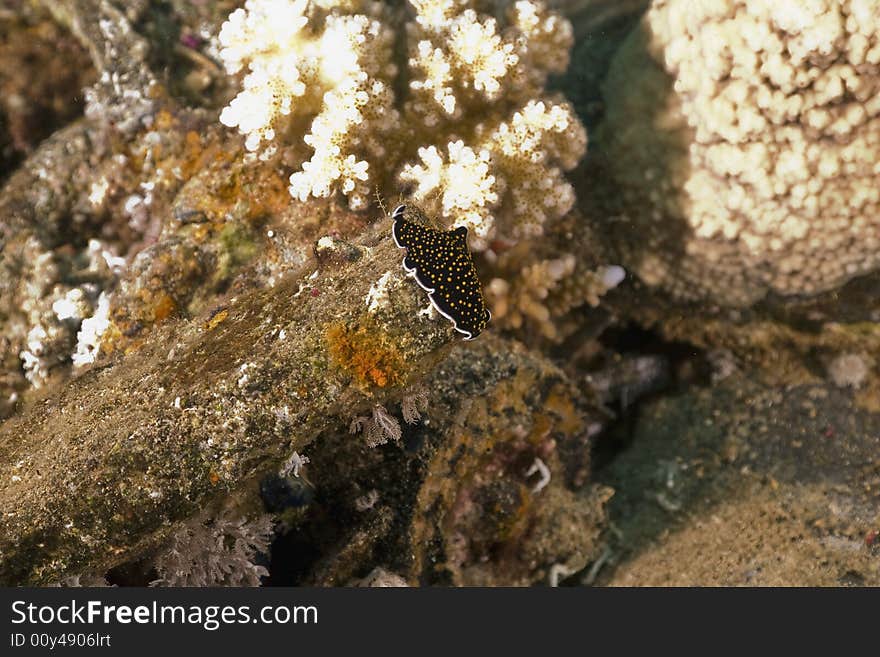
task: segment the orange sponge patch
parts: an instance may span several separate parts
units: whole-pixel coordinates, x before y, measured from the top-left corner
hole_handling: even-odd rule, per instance
[[[382,388],[395,385],[402,380],[405,363],[404,358],[387,335],[377,328],[360,325],[353,328],[341,323],[335,323],[328,326],[325,332],[325,337],[328,350],[335,364],[347,372],[363,387],[375,386]]]

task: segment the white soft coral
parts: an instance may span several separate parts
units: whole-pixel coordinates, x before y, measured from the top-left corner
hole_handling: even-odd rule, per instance
[[[401,182],[413,185],[413,196],[430,212],[456,226],[463,225],[469,228],[472,248],[481,250],[487,248],[489,241],[497,237],[513,239],[541,234],[545,222],[564,216],[571,208],[575,198],[573,189],[563,176],[563,171],[573,168],[586,150],[586,133],[569,105],[546,101],[530,101],[504,121],[482,128],[475,147],[466,146],[461,140],[448,143],[446,157],[434,146],[419,149],[420,164],[406,165],[399,176]]]
[[[408,89],[401,116],[395,108],[394,38],[387,7],[366,1],[248,0],[244,9],[235,10],[220,32],[221,57],[232,74],[247,69],[242,91],[221,114],[221,121],[244,134],[247,148],[265,155],[280,146],[284,162],[297,168],[290,177],[289,193],[298,200],[344,194],[353,209],[366,208],[372,187],[394,180],[414,187],[413,197],[447,225],[468,226],[472,248],[485,249],[495,236],[513,239],[540,233],[545,223],[568,212],[575,196],[561,173],[574,167],[586,149],[586,134],[569,106],[543,96],[547,75],[564,70],[573,36],[570,23],[538,2],[518,0],[499,19],[477,11],[474,0],[410,0],[405,34]]]
[[[266,147],[267,142],[280,141],[285,149],[284,159],[299,169],[291,175],[290,194],[304,201],[308,196],[327,197],[337,191],[347,196],[353,209],[363,208],[369,196],[369,160],[384,156],[383,138],[397,123],[389,81],[395,72],[391,60],[392,31],[378,19],[363,13],[338,13],[343,10],[379,13],[378,5],[365,2],[331,3],[310,3],[303,0],[248,0],[244,8],[233,12],[220,31],[221,57],[229,73],[238,73],[247,67],[242,90],[221,113],[220,120],[225,125],[238,128],[245,137],[246,149],[267,155],[274,153],[274,147]],[[310,125],[312,129],[300,139],[286,134],[294,126]],[[336,11],[327,13],[334,3]]]
[[[459,140],[446,145],[448,156],[444,157],[435,146],[419,149],[420,164],[406,165],[400,175],[401,182],[414,184],[413,196],[425,204],[430,205],[429,199],[439,199],[439,216],[451,220],[455,226],[465,226],[470,230],[471,244],[477,248],[485,248],[485,241],[489,238],[493,224],[491,216],[491,208],[498,200],[496,176],[491,175],[491,154],[485,149],[475,151]]]

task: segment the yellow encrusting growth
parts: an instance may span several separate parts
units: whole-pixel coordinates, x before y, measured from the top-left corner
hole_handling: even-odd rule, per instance
[[[362,388],[378,387],[383,388],[393,386],[401,382],[405,376],[405,359],[391,339],[375,326],[359,325],[352,327],[342,323],[332,323],[325,328],[325,342],[333,363],[351,375]]]

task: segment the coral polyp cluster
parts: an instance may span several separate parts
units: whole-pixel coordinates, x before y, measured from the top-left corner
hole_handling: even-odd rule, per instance
[[[568,64],[568,53],[573,41],[571,23],[538,2],[520,1],[509,4],[502,23],[473,9],[476,3],[451,0],[428,0],[412,3],[417,14],[407,26],[409,92],[403,116],[424,145],[404,163],[397,179],[409,187],[426,210],[452,226],[467,226],[472,248],[484,251],[494,238],[517,240],[541,234],[545,224],[566,214],[574,204],[574,192],[562,173],[573,168],[586,151],[586,132],[569,104],[561,98],[544,93],[548,75],[564,71]],[[450,135],[445,140],[436,138],[437,132]]]
[[[493,237],[516,239],[542,234],[545,223],[563,216],[572,208],[575,200],[574,191],[562,172],[574,167],[586,149],[586,134],[569,104],[550,101],[529,101],[503,121],[477,127],[475,147],[467,146],[461,141],[449,142],[445,156],[434,146],[419,149],[420,164],[405,164],[399,176],[400,180],[413,186],[413,194],[432,213],[445,219],[455,226],[466,226],[472,232],[471,245],[477,249],[485,249]]]
[[[401,352],[373,326],[368,327],[362,326],[352,328],[335,322],[326,328],[325,335],[328,351],[335,365],[351,375],[359,386],[366,388],[373,386],[381,388],[396,384],[403,376],[405,365]]]
[[[544,93],[548,75],[565,71],[573,38],[570,23],[538,2],[521,0],[510,5],[501,19],[479,11],[484,5],[466,0],[415,0],[396,8],[365,1],[250,0],[231,14],[219,33],[220,55],[229,74],[243,74],[241,91],[221,113],[221,122],[242,132],[247,149],[267,159],[277,155],[292,169],[289,192],[300,201],[343,194],[352,209],[364,209],[373,186],[395,196],[399,182],[410,188],[415,199],[448,225],[469,227],[471,247],[482,250],[496,237],[515,239],[540,234],[546,221],[563,216],[574,204],[574,192],[562,173],[574,167],[586,150],[586,133],[565,99]],[[404,31],[390,27],[403,22]]]
[[[880,4],[866,0],[692,2],[688,0],[656,1],[616,56],[607,81],[608,121],[601,134],[621,205],[615,216],[620,255],[647,282],[687,299],[709,299],[726,305],[747,306],[768,294],[807,295],[834,289],[853,277],[878,268],[880,193],[876,184],[880,154]]]
[[[396,69],[391,60],[393,32],[375,17],[382,13],[381,3],[317,3],[304,0],[251,0],[232,13],[219,33],[220,55],[230,75],[247,69],[242,90],[221,113],[221,122],[244,133],[246,149],[272,155],[276,138],[285,145],[284,159],[300,169],[290,177],[290,194],[296,198],[325,197],[337,190],[348,196],[352,208],[364,208],[370,193],[368,168],[371,160],[375,162],[387,154],[382,142],[397,123],[390,83]],[[325,11],[333,4],[338,12],[343,6],[366,13],[339,14]]]
[[[546,10],[543,4],[527,1],[514,2],[507,10],[503,28],[494,17],[479,14],[473,7],[476,3],[460,0],[410,0],[417,15],[407,24],[408,62],[411,94],[406,104],[408,111],[420,116],[426,126],[433,127],[444,121],[459,120],[474,110],[485,111],[486,104],[512,98],[521,103],[542,93],[549,73],[560,73],[567,67],[569,50],[573,41],[571,24],[559,15]]]

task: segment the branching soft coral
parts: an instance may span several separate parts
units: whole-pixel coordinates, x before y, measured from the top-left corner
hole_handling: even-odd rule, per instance
[[[261,515],[252,519],[241,517],[227,509],[212,518],[207,512],[199,514],[180,527],[172,536],[167,547],[156,558],[155,565],[160,578],[151,585],[185,586],[259,586],[263,577],[269,575],[266,567],[253,563],[257,555],[267,553],[274,534],[273,521],[271,515]]]
[[[644,281],[687,299],[705,299],[725,305],[747,306],[767,295],[808,295],[829,290],[880,266],[880,189],[877,184],[880,150],[880,4],[872,0],[737,0],[730,2],[694,2],[690,0],[655,0],[641,24],[615,56],[606,84],[607,120],[600,137],[615,184],[607,196],[620,201],[609,225],[616,250]]]
[[[290,195],[303,200],[310,196],[327,197],[337,190],[347,196],[352,209],[365,208],[370,194],[369,177],[370,161],[377,162],[387,155],[383,141],[398,122],[390,83],[396,71],[391,59],[393,33],[378,17],[382,11],[381,3],[361,2],[308,2],[304,0],[248,0],[244,7],[233,12],[220,31],[221,56],[230,75],[247,68],[242,90],[221,113],[221,122],[246,134],[245,147],[266,157],[274,154],[276,138],[283,145],[285,161],[299,169],[290,176]]]
[[[298,199],[345,194],[353,208],[365,208],[371,186],[388,186],[389,195],[396,195],[395,180],[412,187],[414,198],[443,223],[470,227],[471,247],[484,250],[494,238],[516,239],[540,233],[546,221],[565,215],[574,202],[574,192],[562,173],[574,167],[586,149],[586,133],[565,100],[544,95],[547,75],[565,70],[573,35],[570,23],[538,2],[522,0],[509,4],[503,20],[478,12],[486,4],[465,0],[411,0],[399,10],[406,21],[404,33],[391,31],[392,8],[367,1],[248,0],[244,7],[232,13],[220,32],[221,55],[230,74],[244,71],[243,90],[221,114],[221,121],[246,135],[246,147],[268,157],[282,148],[285,163],[298,169],[290,176],[290,193]],[[405,47],[408,88],[405,98],[394,98],[397,68],[393,58],[395,35]]]
[[[471,232],[471,247],[484,250],[491,239],[498,237],[514,239],[541,234],[545,222],[565,215],[575,203],[574,191],[563,175],[563,170],[573,168],[586,149],[586,134],[568,103],[529,101],[524,107],[513,112],[509,118],[491,125],[477,125],[475,149],[460,140],[448,143],[446,158],[433,146],[419,149],[420,164],[406,164],[399,177],[402,182],[414,185],[413,196],[431,213],[444,218],[454,226],[467,226]]]
[[[413,187],[413,195],[428,212],[455,226],[469,227],[472,248],[485,249],[493,238],[517,239],[542,233],[544,224],[567,213],[574,203],[574,191],[561,173],[574,167],[586,150],[586,133],[568,103],[543,96],[548,74],[565,70],[572,41],[572,25],[537,2],[519,1],[507,8],[505,26],[501,29],[495,19],[478,14],[468,2],[453,0],[414,0],[415,20],[408,25],[410,93],[403,113],[415,134],[431,145],[418,149],[419,163],[405,163],[398,180]],[[445,146],[435,133],[451,135]]]
[[[548,11],[543,4],[526,0],[513,3],[506,12],[506,26],[500,27],[495,18],[480,14],[473,8],[476,3],[463,0],[411,0],[416,19],[407,25],[411,95],[406,104],[408,113],[418,115],[428,128],[470,116],[473,110],[485,112],[488,103],[504,102],[519,105],[542,94],[548,73],[562,73],[568,65],[568,51],[573,41],[571,24],[559,15]]]
[[[373,448],[391,441],[398,442],[402,436],[402,430],[396,418],[392,415],[380,404],[376,404],[372,410],[371,416],[359,416],[353,419],[350,425],[350,434],[363,432],[367,446]]]
[[[615,265],[590,268],[571,253],[564,253],[555,257],[542,257],[529,249],[530,245],[524,243],[501,255],[495,269],[504,276],[492,279],[486,289],[487,300],[492,309],[494,321],[502,328],[515,331],[534,330],[543,338],[555,342],[566,337],[561,319],[571,311],[586,304],[595,307],[605,293],[617,286],[625,276],[624,269]]]
[[[409,65],[412,77],[410,84],[412,95],[407,105],[410,111],[420,115],[426,126],[435,128],[443,118],[456,120],[462,117],[466,107],[497,99],[502,94],[502,83],[512,76],[519,59],[514,50],[514,44],[499,35],[495,18],[481,17],[464,3],[453,1],[412,0],[416,11],[416,20],[408,25],[408,38],[410,50]]]

